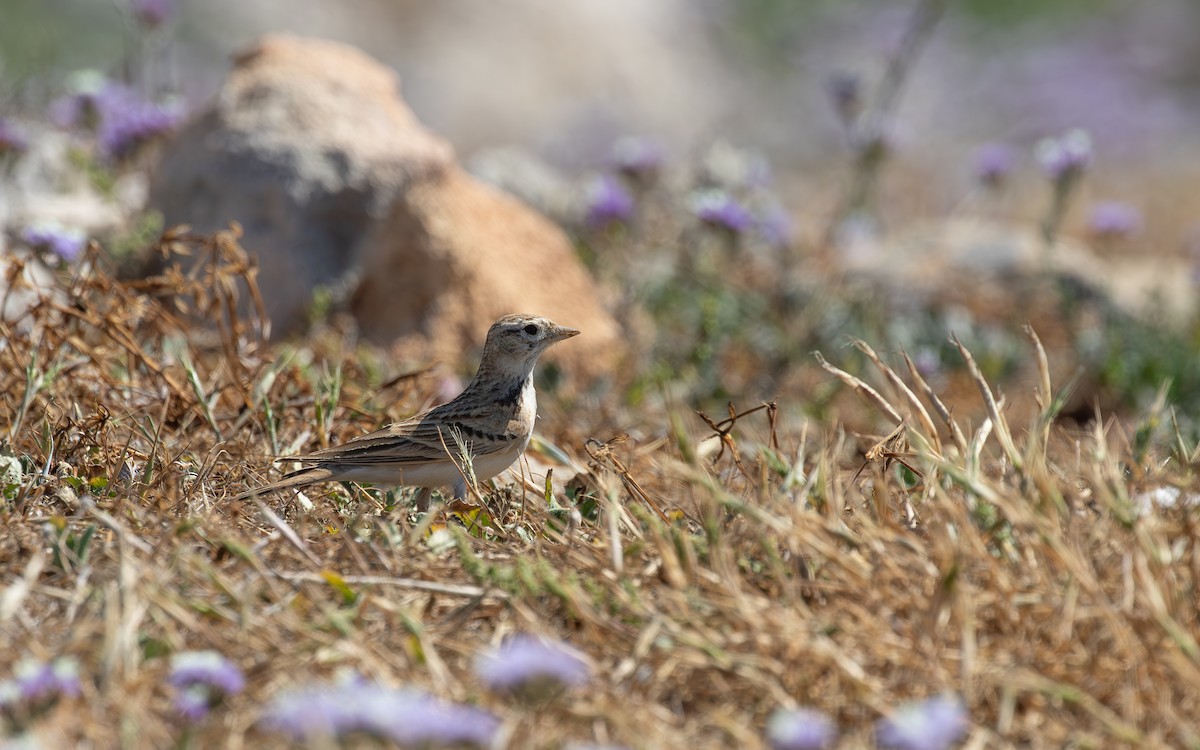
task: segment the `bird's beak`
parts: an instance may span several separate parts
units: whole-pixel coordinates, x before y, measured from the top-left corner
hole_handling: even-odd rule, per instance
[[[555,342],[575,336],[580,334],[580,331],[576,329],[560,326],[556,326],[550,333],[550,338],[552,342]]]

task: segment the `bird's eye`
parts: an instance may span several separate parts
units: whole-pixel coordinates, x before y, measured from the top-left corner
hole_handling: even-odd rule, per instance
[[[523,329],[526,334],[531,335],[535,335],[538,331],[538,327],[534,324],[527,324]]]

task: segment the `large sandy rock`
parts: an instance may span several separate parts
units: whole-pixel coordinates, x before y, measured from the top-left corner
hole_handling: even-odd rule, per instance
[[[598,292],[561,230],[513,198],[479,184],[459,167],[449,144],[423,127],[400,98],[396,74],[352,47],[331,42],[271,34],[242,55],[211,107],[166,144],[150,186],[150,204],[163,212],[168,224],[187,223],[199,231],[216,231],[236,220],[244,227],[243,245],[259,259],[263,298],[277,333],[302,328],[316,286],[344,287],[367,337],[383,343],[400,336],[403,350],[456,362],[473,349],[494,318],[510,312],[533,312],[582,329],[585,335],[557,354],[569,369],[591,376],[610,366],[618,338],[617,326],[599,303]]]
[[[395,205],[389,217],[378,224],[362,259],[363,276],[351,306],[366,335],[377,340],[398,339],[398,346],[410,355],[453,361],[478,346],[492,321],[513,311],[532,311],[581,330],[580,347],[565,345],[551,350],[552,355],[571,369],[595,375],[611,366],[619,330],[600,304],[596,284],[575,258],[569,239],[557,226],[513,197],[480,182],[456,166],[412,186]]]

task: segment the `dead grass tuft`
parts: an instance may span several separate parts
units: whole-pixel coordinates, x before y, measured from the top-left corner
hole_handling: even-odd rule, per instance
[[[557,747],[567,740],[612,741],[639,748],[759,747],[767,715],[780,706],[815,706],[836,718],[846,747],[870,746],[872,722],[904,700],[954,690],[970,707],[972,747],[1200,746],[1200,563],[1194,447],[1165,432],[1165,405],[1149,428],[1096,419],[1092,430],[1071,432],[1054,424],[1058,399],[1041,344],[1030,330],[1039,412],[1030,424],[1008,424],[1003,401],[959,344],[984,406],[979,425],[964,420],[979,404],[944,404],[907,360],[901,373],[857,341],[880,377],[873,386],[821,358],[819,365],[857,390],[886,437],[853,439],[830,423],[790,427],[788,399],[714,419],[676,410],[628,412],[592,441],[559,439],[559,448],[582,469],[564,490],[571,466],[487,492],[483,505],[419,526],[407,511],[408,493],[326,485],[311,497],[233,503],[233,494],[267,480],[271,458],[332,444],[423,407],[433,386],[426,377],[387,373],[382,358],[330,336],[309,345],[268,348],[266,319],[237,315],[239,298],[261,311],[253,274],[234,230],[208,238],[177,232],[163,238],[163,251],[203,257],[190,274],[176,268],[141,282],[117,282],[92,258],[26,315],[0,327],[0,433],[23,473],[3,489],[0,547],[0,661],[72,655],[82,663],[84,695],[37,726],[46,746],[168,747],[180,734],[165,679],[172,652],[214,648],[241,665],[249,687],[197,731],[197,747],[280,746],[255,727],[262,704],[282,688],[350,669],[388,684],[413,686],[486,707],[504,719],[510,747]],[[600,668],[592,686],[533,712],[486,694],[470,667],[477,652],[516,630],[554,634],[587,653]],[[575,434],[571,406],[548,395],[542,427],[551,437]],[[1172,489],[1175,505],[1149,504],[1146,492]]]

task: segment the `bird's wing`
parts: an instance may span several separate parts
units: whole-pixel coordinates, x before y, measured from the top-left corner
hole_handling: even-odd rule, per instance
[[[456,457],[459,452],[457,436],[475,457],[504,450],[511,444],[511,436],[504,433],[495,434],[473,427],[464,414],[457,419],[452,415],[429,413],[389,425],[377,431],[351,439],[343,444],[304,455],[288,457],[289,459],[319,463],[334,462],[340,465],[411,465],[445,460],[448,453]]]

